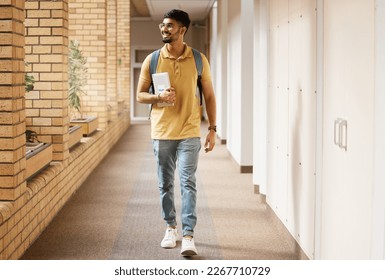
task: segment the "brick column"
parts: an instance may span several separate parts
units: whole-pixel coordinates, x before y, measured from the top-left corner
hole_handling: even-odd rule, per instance
[[[112,121],[116,120],[118,106],[117,97],[117,66],[121,61],[117,56],[117,0],[109,0],[107,7],[107,70],[107,106],[111,106],[110,117]]]
[[[25,105],[24,96],[25,92],[24,83],[24,0],[0,0],[0,201],[14,201],[22,195],[26,191],[25,172],[26,161],[25,158]]]
[[[82,110],[85,115],[94,116],[98,116],[99,120],[99,128],[104,129],[107,125],[106,115],[107,109],[107,19],[107,2],[110,6],[110,0],[69,0],[69,28],[70,40],[78,39],[80,43],[80,48],[87,59],[88,73],[88,85],[86,88],[87,95],[83,96],[82,103]]]
[[[40,141],[53,144],[53,160],[64,161],[69,157],[68,141],[69,137],[68,130],[69,125],[68,106],[68,0],[58,0],[54,1],[48,0],[30,0],[25,3],[26,23],[26,60],[30,65],[27,70],[34,76],[36,82],[34,90],[26,94],[27,120],[27,128],[36,131]]]
[[[118,37],[118,46],[117,53],[119,61],[118,68],[118,100],[123,103],[123,107],[129,110],[130,108],[130,95],[131,89],[130,87],[131,81],[129,77],[131,77],[130,65],[130,1],[122,0],[118,0],[117,7],[117,15],[118,19],[117,21],[118,31],[117,29]],[[123,112],[118,112],[119,114]]]

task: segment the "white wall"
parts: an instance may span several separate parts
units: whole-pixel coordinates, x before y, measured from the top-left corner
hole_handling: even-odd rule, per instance
[[[385,259],[385,177],[384,171],[385,169],[385,127],[383,123],[385,119],[385,49],[385,0],[376,0],[375,29],[376,29],[375,38],[375,55],[376,59],[375,72],[375,84],[374,133],[374,178],[373,201],[373,212],[372,225],[373,229],[372,238],[372,250],[371,257],[374,259]]]
[[[270,32],[269,43],[269,71],[268,128],[268,169],[266,199],[269,204],[310,258],[314,257],[315,174],[316,134],[316,0],[271,0],[270,7],[269,28]]]
[[[209,28],[210,28],[209,32],[210,38],[209,37],[210,43],[210,58],[209,56],[210,62],[211,70],[213,86],[214,86],[214,92],[216,96],[216,100],[221,95],[220,93],[216,91],[216,87],[219,75],[217,73],[219,69],[216,67],[217,63],[218,55],[217,56],[218,42],[217,37],[218,31],[218,10],[217,5],[214,5],[210,12],[209,23]],[[218,119],[217,122],[218,124]]]
[[[253,33],[253,25],[249,22],[253,17],[254,9],[252,0],[244,0],[240,1],[228,1],[228,43],[227,88],[228,122],[227,147],[235,161],[241,166],[252,166],[253,156],[252,150],[253,128],[252,122],[253,118],[253,40],[251,40]]]
[[[244,163],[243,152],[247,144],[243,140],[245,129],[250,124],[246,119],[248,111],[253,112],[253,161],[254,168],[253,183],[261,186],[262,193],[266,192],[267,202],[300,245],[309,258],[326,259],[385,259],[385,127],[383,123],[385,116],[385,0],[253,0],[254,30],[247,29],[244,19],[252,15],[244,10],[251,2],[222,0],[218,4],[218,42],[216,91],[221,87],[228,91],[218,103],[220,118],[227,126],[228,150],[240,164]],[[249,66],[242,53],[248,53],[246,34],[252,34],[254,47],[252,56],[255,84],[250,84],[253,97],[244,94],[245,71]],[[347,151],[334,145],[334,120],[339,117],[346,119],[348,124],[348,132],[344,134],[348,144]],[[226,73],[227,80],[222,83],[218,79]],[[222,99],[227,103],[227,110],[222,107]],[[251,101],[252,109],[244,102]],[[222,22],[227,18],[227,26]]]
[[[254,75],[254,80],[253,123],[253,184],[259,186],[259,190],[261,194],[266,194],[267,186],[267,114],[268,82],[268,44],[269,28],[268,24],[269,4],[269,0],[254,0]]]
[[[218,2],[218,20],[216,38],[217,36],[217,46],[216,50],[212,52],[212,55],[216,55],[216,64],[211,66],[216,68],[216,80],[214,84],[215,88],[217,107],[217,134],[220,139],[224,142],[227,138],[227,83],[227,43],[228,33],[227,35],[228,26],[228,0],[222,0]]]

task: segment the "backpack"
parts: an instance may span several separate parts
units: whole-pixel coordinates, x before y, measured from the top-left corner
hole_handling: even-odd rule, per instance
[[[201,55],[199,51],[193,48],[192,49],[195,61],[196,68],[198,75],[197,82],[197,86],[199,90],[200,98],[200,106],[202,106],[202,99],[203,95],[202,94],[202,90],[201,77],[203,68],[202,59]],[[152,74],[156,73],[156,70],[158,62],[161,49],[158,49],[152,53],[150,64],[150,76],[152,80]],[[154,95],[155,92],[153,82],[151,80],[151,90]]]

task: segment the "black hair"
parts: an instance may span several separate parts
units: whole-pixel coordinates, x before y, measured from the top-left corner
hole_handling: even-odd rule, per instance
[[[176,9],[174,9],[167,12],[165,13],[163,19],[168,18],[173,19],[179,22],[188,29],[190,25],[190,19],[188,13],[184,12],[184,11]]]

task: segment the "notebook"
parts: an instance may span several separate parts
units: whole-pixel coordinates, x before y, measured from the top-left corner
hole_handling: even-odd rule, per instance
[[[155,94],[157,95],[166,91],[166,89],[170,88],[170,83],[169,76],[167,72],[161,72],[163,73],[158,73],[152,74],[152,77],[154,86]],[[165,103],[157,103],[158,108],[159,107],[174,106],[174,103],[167,103],[163,102]]]

